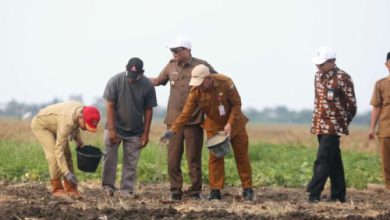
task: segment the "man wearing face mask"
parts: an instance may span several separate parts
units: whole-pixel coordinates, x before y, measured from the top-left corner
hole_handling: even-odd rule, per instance
[[[308,202],[318,202],[328,177],[330,177],[331,187],[330,201],[336,201],[345,202],[346,193],[346,189],[344,171],[340,149],[340,135],[349,135],[348,127],[356,113],[357,108],[353,82],[350,76],[345,72],[337,67],[335,63],[336,59],[336,54],[330,47],[322,47],[317,50],[316,56],[312,60],[318,70],[315,76],[315,97],[311,133],[317,135],[319,146],[316,159],[314,165],[312,178],[307,187],[309,194]]]
[[[123,146],[123,155],[122,176],[120,186],[120,191],[123,196],[130,196],[134,193],[133,189],[136,181],[136,170],[141,148],[145,147],[149,140],[149,133],[152,119],[153,107],[157,106],[156,95],[154,87],[147,77],[144,76],[143,61],[138,58],[131,58],[126,67],[126,71],[117,74],[110,79],[104,91],[103,97],[106,101],[106,108],[107,120],[105,126],[104,134],[105,154],[103,158],[103,165],[102,186],[106,193],[110,196],[114,195],[115,188],[116,172],[118,160],[118,147],[122,141]]]
[[[197,108],[192,116],[177,134],[168,142],[168,172],[170,184],[171,198],[174,200],[179,200],[182,198],[183,176],[181,168],[181,161],[184,151],[184,143],[186,148],[186,154],[191,185],[188,190],[189,195],[195,199],[199,199],[202,186],[202,168],[201,160],[203,140],[203,129],[199,126],[203,121],[203,113]],[[173,56],[173,57],[161,72],[157,78],[151,78],[154,86],[165,85],[169,82],[170,88],[170,94],[168,103],[166,116],[164,122],[169,129],[182,110],[190,91],[190,87],[189,82],[191,78],[191,73],[194,67],[199,64],[203,64],[209,67],[211,73],[216,73],[212,66],[205,61],[192,56],[192,45],[189,40],[179,35],[175,41],[168,46]]]

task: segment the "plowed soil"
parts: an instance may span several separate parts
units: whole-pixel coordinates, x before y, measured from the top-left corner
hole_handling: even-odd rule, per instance
[[[204,198],[200,200],[193,200],[186,194],[180,202],[174,202],[170,200],[169,186],[165,184],[151,184],[138,186],[136,195],[131,197],[123,197],[117,192],[112,198],[105,194],[97,182],[81,182],[79,188],[84,198],[78,199],[68,198],[53,198],[49,192],[49,185],[40,182],[14,183],[0,181],[0,219],[97,219],[101,220],[112,219],[231,219],[343,219],[390,219],[390,192],[383,190],[362,190],[348,189],[347,203],[327,202],[324,194],[321,202],[314,204],[308,203],[306,199],[307,195],[303,189],[290,188],[260,187],[255,189],[256,196],[253,202],[243,202],[239,187],[228,187],[223,190],[223,199],[219,201],[210,201],[206,199],[208,190],[206,185],[202,194]]]

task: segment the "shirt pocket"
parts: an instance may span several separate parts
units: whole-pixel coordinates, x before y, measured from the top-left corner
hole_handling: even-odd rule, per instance
[[[340,88],[331,86],[329,88],[328,86],[324,92],[325,99],[329,102],[334,102],[339,101],[340,98],[342,93]]]
[[[208,100],[200,100],[199,103],[199,108],[203,110],[204,110],[208,109],[210,105],[210,101]]]
[[[169,77],[170,83],[172,87],[176,87],[175,86],[177,83],[179,79],[179,75],[178,72],[174,71],[170,73],[169,72]]]
[[[169,80],[171,81],[175,81],[179,80],[179,76],[178,72],[174,71],[174,72],[169,73]]]
[[[383,102],[383,106],[387,106],[390,105],[390,89],[385,89],[383,92],[383,98],[382,96]]]

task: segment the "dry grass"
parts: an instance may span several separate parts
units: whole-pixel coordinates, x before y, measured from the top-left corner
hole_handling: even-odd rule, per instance
[[[247,128],[251,143],[262,142],[275,144],[290,145],[299,145],[311,147],[317,147],[318,144],[316,136],[310,133],[310,125],[275,125],[253,124],[249,124]],[[378,141],[368,141],[367,136],[368,128],[361,126],[352,126],[350,129],[350,135],[341,137],[341,145],[342,149],[346,150],[350,150],[364,152],[369,152],[374,153],[378,152]]]
[[[299,145],[311,147],[317,147],[317,143],[316,136],[310,133],[310,125],[270,125],[249,123],[247,127],[248,133],[252,144],[260,142],[265,143],[287,145]],[[22,142],[36,142],[36,140],[30,129],[30,121],[13,119],[8,119],[0,118],[0,140],[4,140]],[[378,152],[378,145],[377,141],[368,141],[367,138],[368,127],[355,126],[350,128],[350,135],[341,137],[341,143],[342,149],[347,150],[376,153]],[[150,136],[150,141],[156,143],[159,137],[165,131],[166,127],[161,121],[154,121],[152,125]],[[85,142],[92,142],[97,138],[102,139],[103,126],[101,123],[97,134],[93,134],[88,132],[81,132]]]

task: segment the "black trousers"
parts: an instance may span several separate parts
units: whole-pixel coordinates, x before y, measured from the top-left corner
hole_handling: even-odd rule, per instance
[[[336,199],[345,198],[346,194],[346,189],[344,171],[341,155],[340,148],[340,137],[337,135],[318,135],[317,138],[318,138],[319,146],[316,159],[314,165],[312,178],[307,187],[307,192],[309,192],[311,196],[314,196],[319,198],[323,189],[328,177],[330,177],[331,185],[331,199]]]

